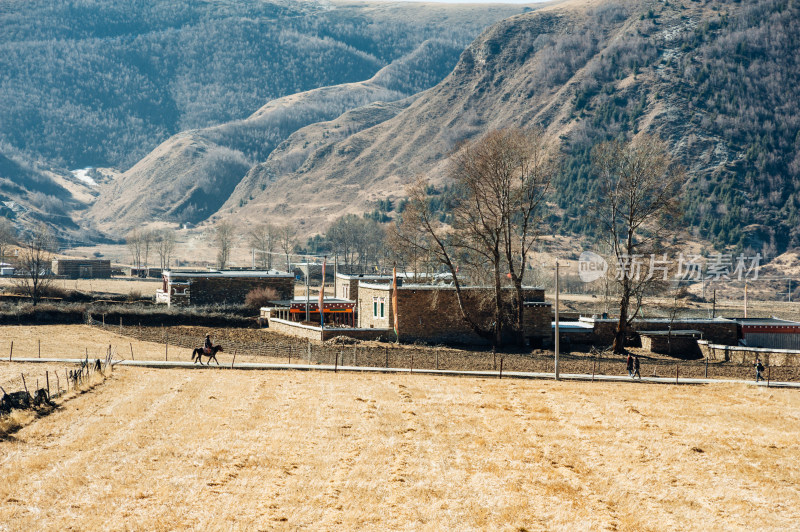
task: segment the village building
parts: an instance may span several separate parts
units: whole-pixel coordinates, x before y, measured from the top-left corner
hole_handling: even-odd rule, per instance
[[[111,278],[111,265],[110,260],[100,259],[53,259],[51,269],[54,275],[71,279],[88,278]]]
[[[800,350],[800,322],[785,320],[774,317],[770,318],[732,318],[739,328],[740,344],[748,347],[782,349]]]
[[[308,299],[304,298],[296,298],[292,300],[272,301],[269,306],[262,307],[260,315],[262,324],[269,326],[270,319],[279,319],[297,323],[306,322],[316,325],[321,325],[319,309],[318,295]],[[344,299],[330,298],[325,298],[323,302],[323,313],[326,326],[339,327],[343,326],[352,327],[356,326],[355,312],[356,302]],[[308,314],[305,312],[308,305]]]
[[[473,344],[488,344],[487,340],[478,336],[463,318],[460,311],[455,288],[450,286],[437,286],[413,284],[406,284],[397,288],[397,316],[399,339],[404,342],[420,341],[430,343]],[[392,303],[393,286],[389,284],[360,282],[358,290],[358,328],[381,330],[393,333],[394,321],[394,311]],[[531,345],[541,345],[547,342],[551,334],[551,308],[549,303],[544,303],[544,289],[525,287],[524,335]],[[489,288],[479,287],[463,287],[462,291],[466,305],[479,321],[486,322],[492,311],[483,301]],[[505,295],[510,299],[514,289],[504,288]],[[503,339],[511,342],[511,337]]]
[[[256,288],[269,288],[275,291],[276,300],[290,300],[294,294],[294,275],[277,271],[229,270],[189,271],[167,271],[162,273],[163,284],[156,294],[156,302],[171,305],[243,304],[248,293]]]

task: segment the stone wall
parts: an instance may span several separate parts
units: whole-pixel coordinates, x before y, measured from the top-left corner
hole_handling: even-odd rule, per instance
[[[455,290],[448,287],[416,286],[402,286],[398,291],[398,324],[400,340],[405,342],[422,341],[432,343],[475,344],[488,344],[488,340],[482,338],[472,331],[470,325],[462,318]],[[391,286],[361,283],[359,290],[358,306],[359,328],[393,329],[394,314],[391,302]],[[490,304],[485,297],[486,289],[465,288],[463,292],[466,306],[471,309],[477,309],[476,318],[486,323],[490,321],[493,311]],[[549,321],[550,311],[549,306],[531,306],[532,316],[526,321],[533,326],[533,336],[540,334],[547,338],[551,334]],[[525,301],[543,302],[544,294],[543,289],[529,288],[525,290]],[[375,316],[373,303],[376,299],[384,302],[384,316]],[[510,297],[514,292],[509,288],[506,292]],[[509,335],[505,340],[511,341],[513,336]]]
[[[800,351],[796,350],[788,350],[725,345],[715,344],[702,340],[697,342],[703,355],[711,361],[725,361],[737,364],[754,364],[756,359],[759,358],[765,366],[800,366]]]
[[[285,300],[294,298],[294,277],[265,277],[259,278],[237,277],[212,277],[208,278],[202,277],[195,277],[191,279],[190,294],[190,303],[194,305],[223,304],[244,304],[246,295],[252,290],[258,288],[271,288],[276,291],[277,299]]]

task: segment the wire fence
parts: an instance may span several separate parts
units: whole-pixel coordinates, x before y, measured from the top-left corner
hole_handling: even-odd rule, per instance
[[[306,339],[288,337],[251,329],[248,338],[238,338],[232,335],[242,334],[240,330],[227,337],[224,331],[216,331],[225,353],[261,357],[267,361],[294,364],[389,368],[414,370],[419,369],[465,371],[554,372],[554,356],[552,352],[536,350],[529,352],[495,352],[488,350],[471,350],[437,346],[360,343],[344,344],[330,341],[323,344],[314,343]],[[755,380],[756,372],[752,364],[741,364],[705,360],[679,360],[649,356],[640,356],[640,375],[650,377],[700,378]],[[627,375],[626,357],[595,350],[589,353],[564,353],[559,356],[559,372],[566,374],[605,375]],[[202,335],[188,333],[181,327],[158,327],[111,325],[91,319],[88,324],[139,340],[193,349],[202,346]],[[771,366],[763,372],[764,378],[779,381],[800,381],[800,366]]]

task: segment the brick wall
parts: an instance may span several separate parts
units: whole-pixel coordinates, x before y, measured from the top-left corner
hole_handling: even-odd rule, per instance
[[[665,354],[684,359],[694,359],[699,358],[703,355],[695,338],[684,336],[673,336],[669,338],[665,335],[659,335],[655,336],[641,336],[642,348],[654,353]]]
[[[487,344],[487,340],[481,338],[471,330],[470,325],[462,318],[455,290],[448,288],[421,286],[405,286],[398,290],[398,323],[400,338],[403,342],[421,341],[435,343]],[[391,303],[391,290],[389,286],[374,285],[362,283],[359,288],[358,309],[359,327],[365,329],[374,328],[393,329],[393,311]],[[468,288],[463,290],[465,305],[472,310],[481,309],[475,314],[485,327],[490,323],[493,310],[484,297],[487,290]],[[532,316],[525,321],[530,323],[535,334],[540,333],[547,337],[550,333],[549,306],[531,306]],[[543,302],[544,294],[542,289],[529,288],[525,290],[525,300]],[[380,300],[384,302],[384,315],[380,316]],[[374,302],[378,300],[378,316],[375,316]],[[506,292],[511,297],[513,291],[509,288]]]

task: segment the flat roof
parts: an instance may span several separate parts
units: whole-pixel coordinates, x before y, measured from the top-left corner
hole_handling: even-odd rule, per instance
[[[668,318],[635,318],[632,323],[717,323],[730,323],[734,321],[726,318],[717,317],[715,318],[675,318],[673,321]],[[579,320],[591,323],[597,322],[608,323],[616,323],[620,320],[616,318],[598,318],[581,316]]]
[[[419,284],[410,284],[404,283],[397,288],[403,290],[455,290],[455,287],[451,285]],[[365,283],[361,282],[359,286],[384,290],[391,290],[391,284],[377,284]],[[494,288],[489,286],[461,286],[461,290],[494,290]],[[542,287],[523,286],[523,290],[544,290]],[[502,287],[507,290],[513,290],[512,286]]]
[[[639,335],[644,336],[667,336],[671,334],[673,336],[702,336],[703,333],[701,331],[693,330],[674,330],[670,331],[668,330],[646,331],[636,331]]]
[[[249,270],[219,270],[197,271],[178,271],[166,270],[161,273],[168,277],[174,277],[179,278],[183,277],[194,278],[269,278],[294,278],[293,274],[285,272],[281,272],[274,270],[267,271]]]
[[[270,305],[275,306],[283,306],[287,307],[293,304],[300,304],[305,305],[307,299],[303,297],[301,298],[297,298],[290,300],[277,300],[269,301]],[[333,303],[336,304],[355,304],[357,301],[352,300],[324,297],[323,304]],[[308,298],[308,303],[317,305],[319,300],[318,295]],[[270,307],[262,307],[266,309]]]
[[[768,318],[728,318],[742,326],[800,326],[800,322],[782,319],[774,317]]]

